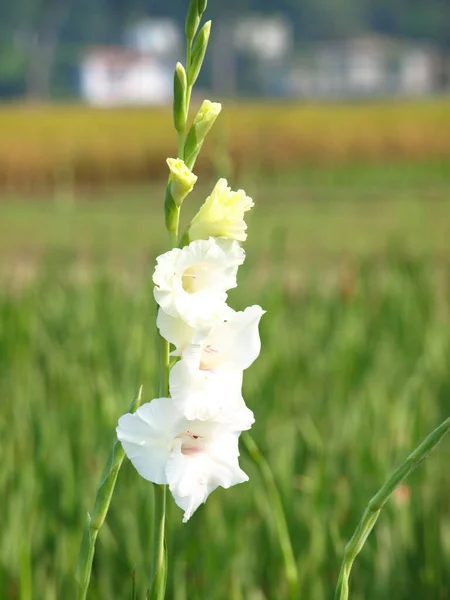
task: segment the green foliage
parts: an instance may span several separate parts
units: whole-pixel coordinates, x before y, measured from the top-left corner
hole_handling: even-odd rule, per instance
[[[408,165],[306,169],[281,178],[241,182],[256,200],[239,288],[230,293],[230,304],[237,309],[259,302],[267,311],[262,321],[263,352],[245,376],[244,396],[257,417],[252,434],[277,481],[299,571],[300,597],[316,600],[332,598],[344,549],[368,502],[395,467],[449,414],[450,335],[448,326],[450,268],[448,264],[449,172],[442,164]],[[113,193],[107,200],[62,206],[44,202],[0,204],[0,458],[0,505],[3,509],[0,554],[0,599],[5,600],[56,600],[75,597],[75,569],[85,515],[93,508],[98,481],[111,449],[112,433],[132,394],[143,384],[143,403],[158,396],[158,362],[151,274],[156,256],[166,248],[166,233],[161,226],[163,188],[145,189],[142,195]],[[186,525],[181,525],[181,511],[169,501],[169,563],[168,600],[255,600],[288,598],[283,555],[275,526],[276,500],[270,505],[260,474],[242,446],[242,465],[251,481],[226,491],[217,489]],[[445,441],[388,502],[352,571],[351,600],[416,600],[446,598],[450,587],[449,440]],[[108,515],[97,542],[89,600],[133,598],[143,600],[149,581],[154,502],[153,487],[137,475],[129,461],[124,461]],[[186,221],[209,191],[196,189],[186,211]],[[50,257],[31,272],[30,258],[47,252]]]
[[[397,252],[379,260],[363,260],[338,277],[321,274],[297,288],[283,271],[266,263],[263,281],[256,256],[250,261],[230,302],[236,307],[258,301],[269,311],[262,323],[263,353],[246,376],[245,397],[257,416],[253,434],[276,476],[294,543],[303,597],[321,600],[332,595],[344,546],[369,499],[391,471],[426,434],[448,414],[450,337],[448,330],[448,268],[441,274],[438,287],[431,262],[407,259]],[[0,500],[3,513],[0,583],[0,597],[49,599],[74,597],[74,567],[86,512],[92,507],[96,484],[110,448],[111,433],[119,416],[125,411],[131,391],[144,383],[144,402],[157,395],[157,355],[153,329],[155,314],[150,278],[130,287],[109,276],[92,274],[85,284],[76,283],[60,260],[47,265],[36,280],[19,290],[1,288],[0,295],[0,394],[2,399]],[[181,512],[172,505],[169,521],[169,554],[173,557],[167,597],[176,599],[283,598],[287,592],[272,514],[258,472],[244,454],[243,467],[250,474],[250,482],[227,491],[217,490],[186,526],[181,524]],[[440,598],[449,590],[450,530],[448,443],[444,444],[385,509],[353,572],[354,600]],[[152,532],[152,490],[125,461],[95,555],[91,599],[131,597],[134,571],[138,598],[144,598]]]

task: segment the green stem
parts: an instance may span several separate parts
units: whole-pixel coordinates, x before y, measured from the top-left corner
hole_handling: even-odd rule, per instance
[[[151,581],[150,600],[164,600],[167,578],[167,556],[165,540],[166,506],[166,485],[155,485],[155,500],[154,513],[155,517],[154,528],[154,563],[152,567]],[[160,383],[159,394],[161,398],[169,396],[170,350],[170,343],[160,336]],[[170,226],[168,230],[171,249],[178,247],[178,238],[180,207],[171,206],[171,213]],[[186,125],[182,131],[178,131],[177,150],[178,159],[184,159],[185,134]],[[186,114],[188,116],[192,86],[188,84],[185,98]],[[189,66],[192,40],[187,41],[187,67]]]
[[[181,131],[183,132],[178,132],[178,144],[177,149],[178,147],[178,158],[184,159],[184,153],[185,135],[185,131]]]
[[[430,434],[425,439],[391,475],[374,497],[370,500],[358,525],[352,537],[346,546],[335,593],[335,600],[347,600],[349,596],[349,579],[353,563],[356,557],[362,549],[364,544],[375,524],[384,505],[396,488],[426,457],[450,430],[450,416]]]
[[[148,600],[164,600],[166,588],[167,576],[167,556],[165,540],[166,504],[166,485],[154,485],[154,492],[155,525],[154,530],[154,546],[155,550],[151,592]]]
[[[169,381],[170,359],[170,344],[165,339],[160,336],[160,379],[159,396],[163,398],[164,397],[168,397],[169,391]]]
[[[125,454],[120,442],[116,439],[113,445],[111,453],[106,464],[99,484],[97,490],[95,504],[92,514],[88,516],[80,548],[76,572],[76,579],[78,583],[77,600],[86,600],[91,575],[92,567],[95,551],[95,545],[98,533],[105,520],[111,501],[117,479]],[[138,394],[129,407],[129,412],[134,412],[140,406],[142,393],[142,386]]]
[[[154,484],[154,530],[153,557],[150,578],[151,585],[150,589],[149,600],[163,600],[165,596],[167,577],[167,555],[165,545],[166,502],[166,485],[160,485]],[[170,343],[160,336],[160,379],[159,396],[166,399],[169,395],[170,349]]]
[[[190,71],[191,56],[191,52],[192,44],[193,40],[188,39],[187,41],[186,50],[186,68],[189,73]],[[186,93],[186,115],[190,114],[189,113],[190,102],[192,89],[192,85],[190,84],[188,79],[188,81]]]
[[[150,597],[151,600],[162,600],[165,595],[167,576],[167,556],[165,544],[166,502],[166,485],[154,485],[154,496],[155,500],[154,513],[155,518],[154,525],[154,558],[152,567]],[[171,366],[170,361],[170,343],[160,336],[160,379],[159,396],[166,399],[169,395],[169,375]],[[168,229],[171,249],[175,248],[178,244],[178,233],[180,209],[176,206],[176,211],[173,218],[170,229]],[[184,147],[184,132],[178,132],[178,157],[183,159]]]
[[[249,432],[245,432],[242,436],[243,443],[250,457],[257,467],[264,482],[266,490],[274,516],[279,542],[283,557],[285,574],[289,589],[289,598],[293,599],[297,597],[299,585],[298,572],[283,506],[282,501],[275,480],[274,476],[269,464],[261,453],[258,447]]]
[[[180,207],[173,205],[171,214],[170,227],[168,230],[169,235],[169,239],[171,248],[174,248],[178,246],[178,233],[179,227]],[[185,132],[185,130],[178,132],[178,151],[177,149],[178,158],[184,159]]]

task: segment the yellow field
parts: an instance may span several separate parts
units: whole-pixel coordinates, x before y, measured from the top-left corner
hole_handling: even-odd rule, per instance
[[[441,159],[450,157],[450,100],[435,101],[413,102],[304,105],[280,103],[247,103],[226,107],[208,141],[208,149],[197,170],[213,169],[216,163],[230,158],[235,171],[277,172],[303,164],[339,164],[358,161]],[[103,184],[146,181],[165,177],[164,159],[175,153],[174,135],[170,109],[94,109],[79,105],[27,106],[4,106],[0,108],[0,187],[5,190],[38,191],[60,185],[77,184],[92,186]]]

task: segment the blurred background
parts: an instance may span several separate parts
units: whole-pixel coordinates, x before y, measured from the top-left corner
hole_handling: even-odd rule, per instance
[[[200,181],[183,207],[183,228],[222,175],[254,198],[239,288],[229,295],[234,309],[257,303],[267,310],[261,326],[263,351],[245,377],[244,396],[257,417],[253,435],[271,465],[284,505],[299,570],[300,597],[315,600],[332,599],[343,550],[368,501],[388,474],[450,411],[450,4],[445,0],[227,0],[210,0],[205,17],[213,19],[209,51],[192,99],[194,111],[205,97],[225,104],[195,167]],[[74,571],[83,523],[114,436],[114,427],[142,382],[145,402],[157,394],[158,364],[151,277],[156,257],[169,245],[162,225],[166,158],[177,153],[171,106],[173,67],[184,55],[184,19],[188,1],[152,2],[144,0],[3,0],[0,5],[0,426],[0,598],[7,600],[52,600],[75,597]],[[255,467],[243,450],[242,465],[251,482],[226,491],[218,490],[183,527],[179,509],[171,507],[169,545],[171,568],[168,597],[177,600],[257,600],[289,598],[270,502]],[[450,446],[448,439],[392,497],[353,570],[352,600],[450,600]],[[107,521],[99,536],[90,598],[144,598],[148,580],[152,531],[153,489],[125,462]]]

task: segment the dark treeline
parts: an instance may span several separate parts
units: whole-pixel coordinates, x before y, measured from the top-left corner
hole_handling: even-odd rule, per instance
[[[24,95],[33,98],[73,96],[77,89],[79,59],[84,47],[94,44],[112,44],[121,42],[124,26],[143,17],[171,17],[182,25],[189,0],[12,0],[0,0],[0,96],[9,97]],[[300,45],[310,41],[342,38],[372,32],[433,43],[444,56],[450,52],[450,1],[444,0],[335,0],[209,0],[208,15],[212,19],[227,15],[237,18],[251,11],[264,15],[285,15],[293,25],[296,43]]]

